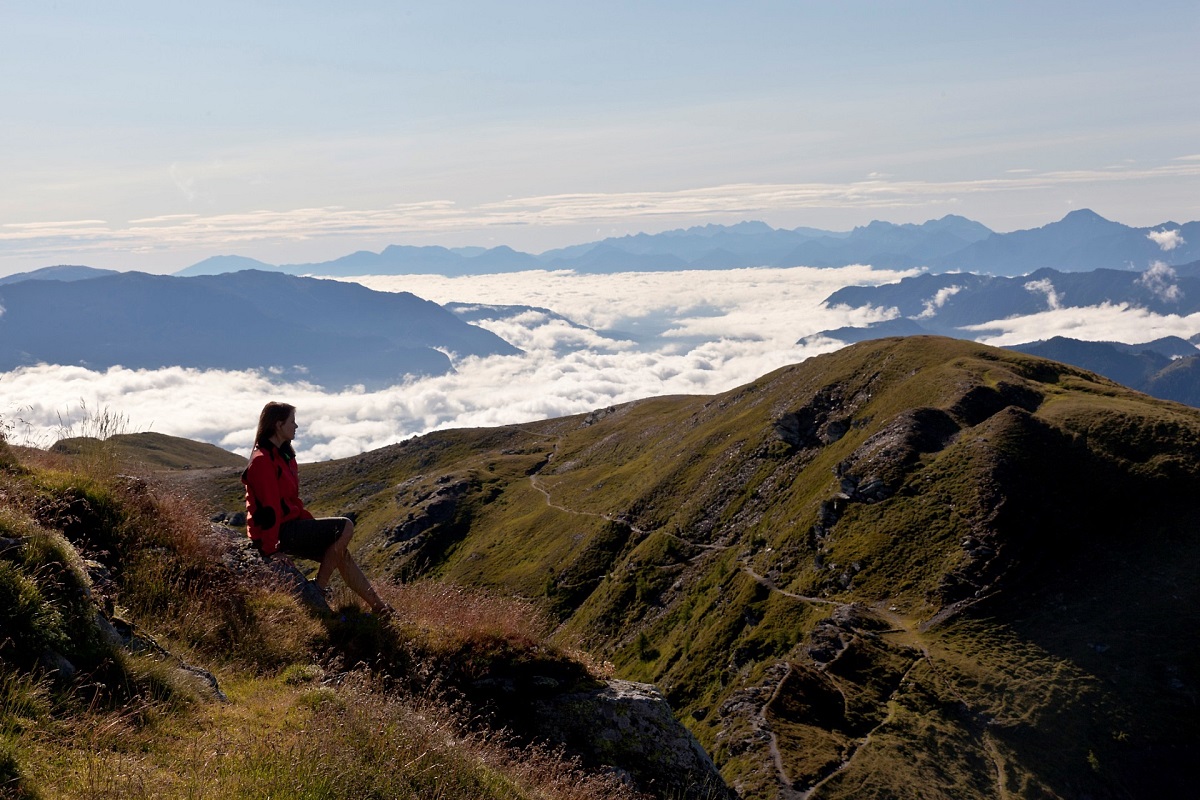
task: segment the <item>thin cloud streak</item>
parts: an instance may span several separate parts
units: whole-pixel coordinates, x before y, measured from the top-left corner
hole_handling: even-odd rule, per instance
[[[1200,177],[1200,163],[1178,160],[1158,167],[1046,172],[987,179],[937,182],[878,179],[846,183],[771,184],[743,183],[669,191],[559,194],[523,197],[467,205],[443,198],[371,209],[324,206],[210,215],[179,214],[141,218],[122,223],[101,220],[51,221],[0,224],[0,252],[26,256],[95,252],[116,247],[143,253],[202,247],[227,252],[232,246],[351,237],[359,239],[404,235],[440,235],[520,227],[603,226],[664,221],[763,215],[814,209],[895,209],[953,204],[965,196],[1017,192],[1040,192],[1057,187]]]

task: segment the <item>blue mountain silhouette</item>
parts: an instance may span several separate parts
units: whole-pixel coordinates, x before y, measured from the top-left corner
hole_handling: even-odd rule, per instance
[[[920,224],[895,224],[878,220],[844,233],[811,228],[777,229],[757,220],[730,225],[706,225],[657,233],[614,237],[533,255],[502,246],[489,249],[391,245],[380,252],[361,251],[326,262],[283,265],[275,269],[292,274],[334,275],[435,273],[454,276],[538,269],[569,269],[584,273],[807,266],[822,267],[868,264],[878,268],[924,268],[933,272],[968,271],[1001,276],[1025,275],[1045,267],[1065,272],[1098,269],[1145,269],[1156,261],[1175,266],[1200,259],[1200,221],[1181,225],[1171,222],[1140,229],[1107,220],[1089,209],[1070,212],[1063,219],[1038,228],[999,233],[962,216],[950,215]],[[1148,234],[1173,230],[1180,236],[1176,247],[1165,251]],[[208,259],[177,274],[221,271],[220,260]],[[235,261],[233,257],[217,257],[229,260],[225,271],[264,266],[261,262]]]
[[[78,365],[101,370],[115,365],[151,369],[177,365],[206,369],[256,370],[285,379],[304,379],[331,389],[356,384],[379,386],[397,382],[407,375],[441,375],[453,369],[446,351],[462,355],[519,354],[519,350],[492,333],[469,324],[437,304],[406,293],[376,292],[354,283],[291,276],[275,272],[252,270],[213,276],[178,277],[129,272],[70,282],[30,280],[0,286],[0,293],[0,372],[39,363]]]

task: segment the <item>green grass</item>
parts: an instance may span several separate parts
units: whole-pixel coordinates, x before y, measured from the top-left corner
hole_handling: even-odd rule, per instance
[[[102,439],[94,437],[77,437],[61,439],[49,450],[54,453],[85,459],[113,460],[124,467],[140,471],[205,469],[223,467],[244,467],[245,458],[212,445],[152,432],[137,433],[117,433]]]
[[[161,796],[199,798],[255,798],[279,796],[325,799],[350,797],[427,799],[499,798],[517,800],[546,796],[576,798],[615,796],[613,785],[577,772],[545,751],[510,750],[499,740],[464,733],[444,708],[417,700],[401,700],[361,676],[352,676],[336,688],[257,680],[230,685],[231,703],[196,707],[186,714],[156,715],[151,723],[119,717],[95,716],[59,723],[61,731],[35,739],[39,753],[17,751],[18,759],[26,759],[25,780],[47,798],[137,798]]]

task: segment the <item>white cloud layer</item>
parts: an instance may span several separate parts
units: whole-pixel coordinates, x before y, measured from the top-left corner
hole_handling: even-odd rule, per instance
[[[435,276],[378,276],[359,279],[376,290],[409,291],[433,301],[540,306],[595,330],[583,329],[536,310],[482,324],[525,350],[525,355],[466,359],[455,364],[455,374],[419,380],[377,391],[328,392],[311,384],[274,382],[256,373],[185,369],[135,370],[117,367],[100,372],[69,366],[37,366],[0,375],[0,419],[15,426],[12,435],[16,442],[48,446],[80,415],[81,404],[93,414],[107,410],[126,418],[130,432],[150,430],[209,442],[247,454],[259,410],[267,400],[284,400],[298,406],[298,449],[304,461],[346,457],[432,430],[453,427],[494,426],[589,411],[609,405],[655,395],[716,393],[738,386],[774,369],[841,346],[828,338],[797,345],[797,340],[827,329],[864,325],[887,317],[883,309],[824,308],[821,301],[842,285],[892,283],[907,274],[849,267],[639,273],[599,276],[544,271],[458,278]],[[1043,313],[974,326],[972,332],[991,345],[1015,344],[1061,335],[1080,339],[1142,342],[1170,334],[1187,338],[1200,331],[1200,316],[1157,315],[1131,307],[1056,308],[1052,285],[1029,288],[1046,293],[1051,308]]]
[[[844,284],[892,282],[906,274],[855,267],[833,270],[803,268],[583,276],[568,272],[535,272],[462,278],[416,276],[363,278],[362,282],[376,289],[410,292],[433,301],[543,306],[591,328],[636,331],[640,341],[602,336],[534,311],[484,325],[526,351],[524,356],[473,358],[455,363],[456,373],[375,391],[327,392],[310,384],[277,384],[258,374],[176,368],[148,371],[117,367],[101,372],[66,366],[37,366],[0,375],[0,417],[17,424],[13,439],[40,445],[53,443],[82,404],[93,413],[109,410],[127,418],[131,432],[148,430],[211,442],[238,452],[248,452],[258,412],[268,399],[284,400],[297,405],[300,428],[296,447],[306,461],[345,457],[438,428],[499,425],[582,412],[651,395],[718,393],[838,344],[797,346],[797,338],[826,328],[865,324],[879,317],[875,312],[821,308],[822,299]]]
[[[1016,317],[969,326],[964,329],[975,334],[978,341],[995,346],[1013,345],[1048,339],[1059,336],[1088,341],[1116,341],[1134,344],[1149,342],[1162,337],[1173,336],[1188,339],[1200,332],[1200,314],[1182,315],[1159,315],[1145,309],[1121,304],[1104,304],[1099,306],[1061,308],[1021,317]]]

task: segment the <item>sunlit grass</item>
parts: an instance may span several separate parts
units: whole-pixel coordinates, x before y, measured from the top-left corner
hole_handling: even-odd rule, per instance
[[[510,747],[496,734],[467,733],[450,708],[417,698],[399,698],[376,686],[367,674],[344,675],[326,684],[311,674],[308,680],[232,679],[227,685],[230,703],[197,705],[184,712],[146,708],[140,713],[86,714],[39,729],[16,748],[27,782],[48,798],[256,798],[282,796],[308,798],[397,798],[463,800],[478,798],[539,798],[570,800],[626,796],[616,781],[585,774],[555,753],[540,749]]]

